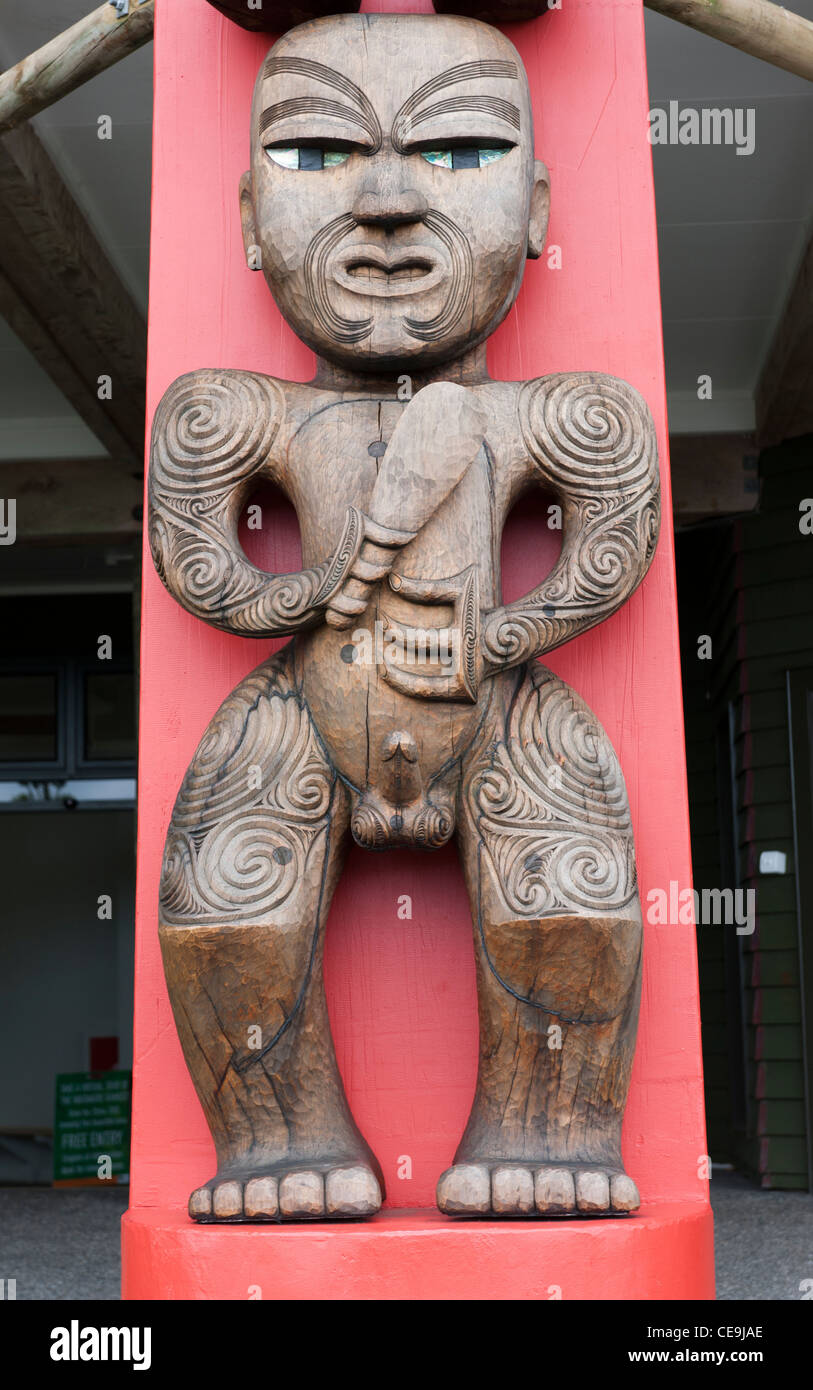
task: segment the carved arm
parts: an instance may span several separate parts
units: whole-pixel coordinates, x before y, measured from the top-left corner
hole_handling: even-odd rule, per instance
[[[523,598],[485,615],[482,651],[486,674],[524,662],[567,641],[610,616],[630,597],[645,575],[654,554],[659,528],[659,478],[655,432],[650,412],[640,395],[624,381],[598,374],[578,373],[548,376],[523,386],[518,407],[526,450],[538,469],[540,484],[550,489],[562,504],[563,538],[560,559],[540,586]]]
[[[269,637],[288,634],[319,622],[329,601],[349,575],[364,538],[363,517],[349,507],[343,533],[333,556],[310,570],[273,576],[257,568],[247,560],[237,539],[240,514],[255,482],[268,471],[268,456],[285,409],[282,394],[274,382],[262,375],[240,371],[204,371],[181,376],[166,392],[156,412],[152,434],[149,487],[149,535],[154,564],[165,586],[184,608],[217,628],[246,637]]]

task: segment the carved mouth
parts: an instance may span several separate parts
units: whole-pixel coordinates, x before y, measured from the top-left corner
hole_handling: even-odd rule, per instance
[[[383,281],[387,280],[394,281],[404,279],[417,279],[425,276],[431,272],[432,267],[423,261],[406,261],[388,268],[369,261],[361,260],[351,264],[346,267],[347,274],[360,279],[364,278]]]
[[[334,271],[334,278],[337,284],[357,295],[388,297],[400,297],[425,292],[435,287],[442,278],[444,269],[435,253],[424,248],[412,248],[388,255],[381,249],[369,245],[344,250]]]

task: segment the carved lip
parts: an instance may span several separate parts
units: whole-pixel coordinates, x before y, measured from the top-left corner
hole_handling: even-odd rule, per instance
[[[387,254],[381,247],[363,244],[345,248],[339,257],[333,273],[334,282],[355,295],[383,297],[402,297],[426,292],[440,283],[446,271],[435,249],[423,246],[409,246]]]

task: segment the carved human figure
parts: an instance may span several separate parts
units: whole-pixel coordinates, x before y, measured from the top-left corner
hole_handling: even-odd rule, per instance
[[[325,921],[349,836],[369,849],[442,846],[456,833],[473,916],[480,1017],[480,1064],[471,1116],[452,1165],[438,1180],[438,1205],[448,1214],[627,1213],[640,1204],[619,1147],[639,1009],[642,929],[629,810],[621,772],[608,738],[580,696],[533,658],[599,623],[627,600],[649,567],[658,533],[658,472],[653,426],[644,401],[623,381],[586,371],[511,383],[488,378],[485,341],[514,303],[526,260],[545,246],[548,174],[535,159],[528,82],[515,47],[495,29],[462,17],[347,14],[302,24],[275,43],[258,77],[251,119],[251,167],[240,188],[245,247],[291,327],[318,355],[317,375],[307,386],[221,367],[196,371],[171,385],[154,418],[150,480],[152,553],[165,586],[188,611],[225,631],[261,639],[290,633],[293,640],[241,682],[214,716],[180,788],[167,837],[160,898],[160,936],[168,986],[186,1059],[216,1143],[218,1173],[189,1199],[196,1221],[344,1218],[374,1214],[382,1201],[382,1172],[352,1119],[335,1060],[321,975]],[[518,603],[501,603],[499,561],[502,524],[519,497],[537,486],[554,495],[563,510],[562,554],[545,581]],[[304,571],[272,576],[249,563],[236,539],[240,513],[261,479],[270,479],[291,498],[300,522]]]

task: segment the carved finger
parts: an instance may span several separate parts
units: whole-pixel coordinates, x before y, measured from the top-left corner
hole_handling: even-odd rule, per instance
[[[343,589],[332,598],[325,614],[326,623],[331,626],[340,630],[350,626],[367,608],[369,600],[370,587],[361,585],[356,581],[349,581],[358,589],[364,589],[363,594],[348,592],[347,587]]]

